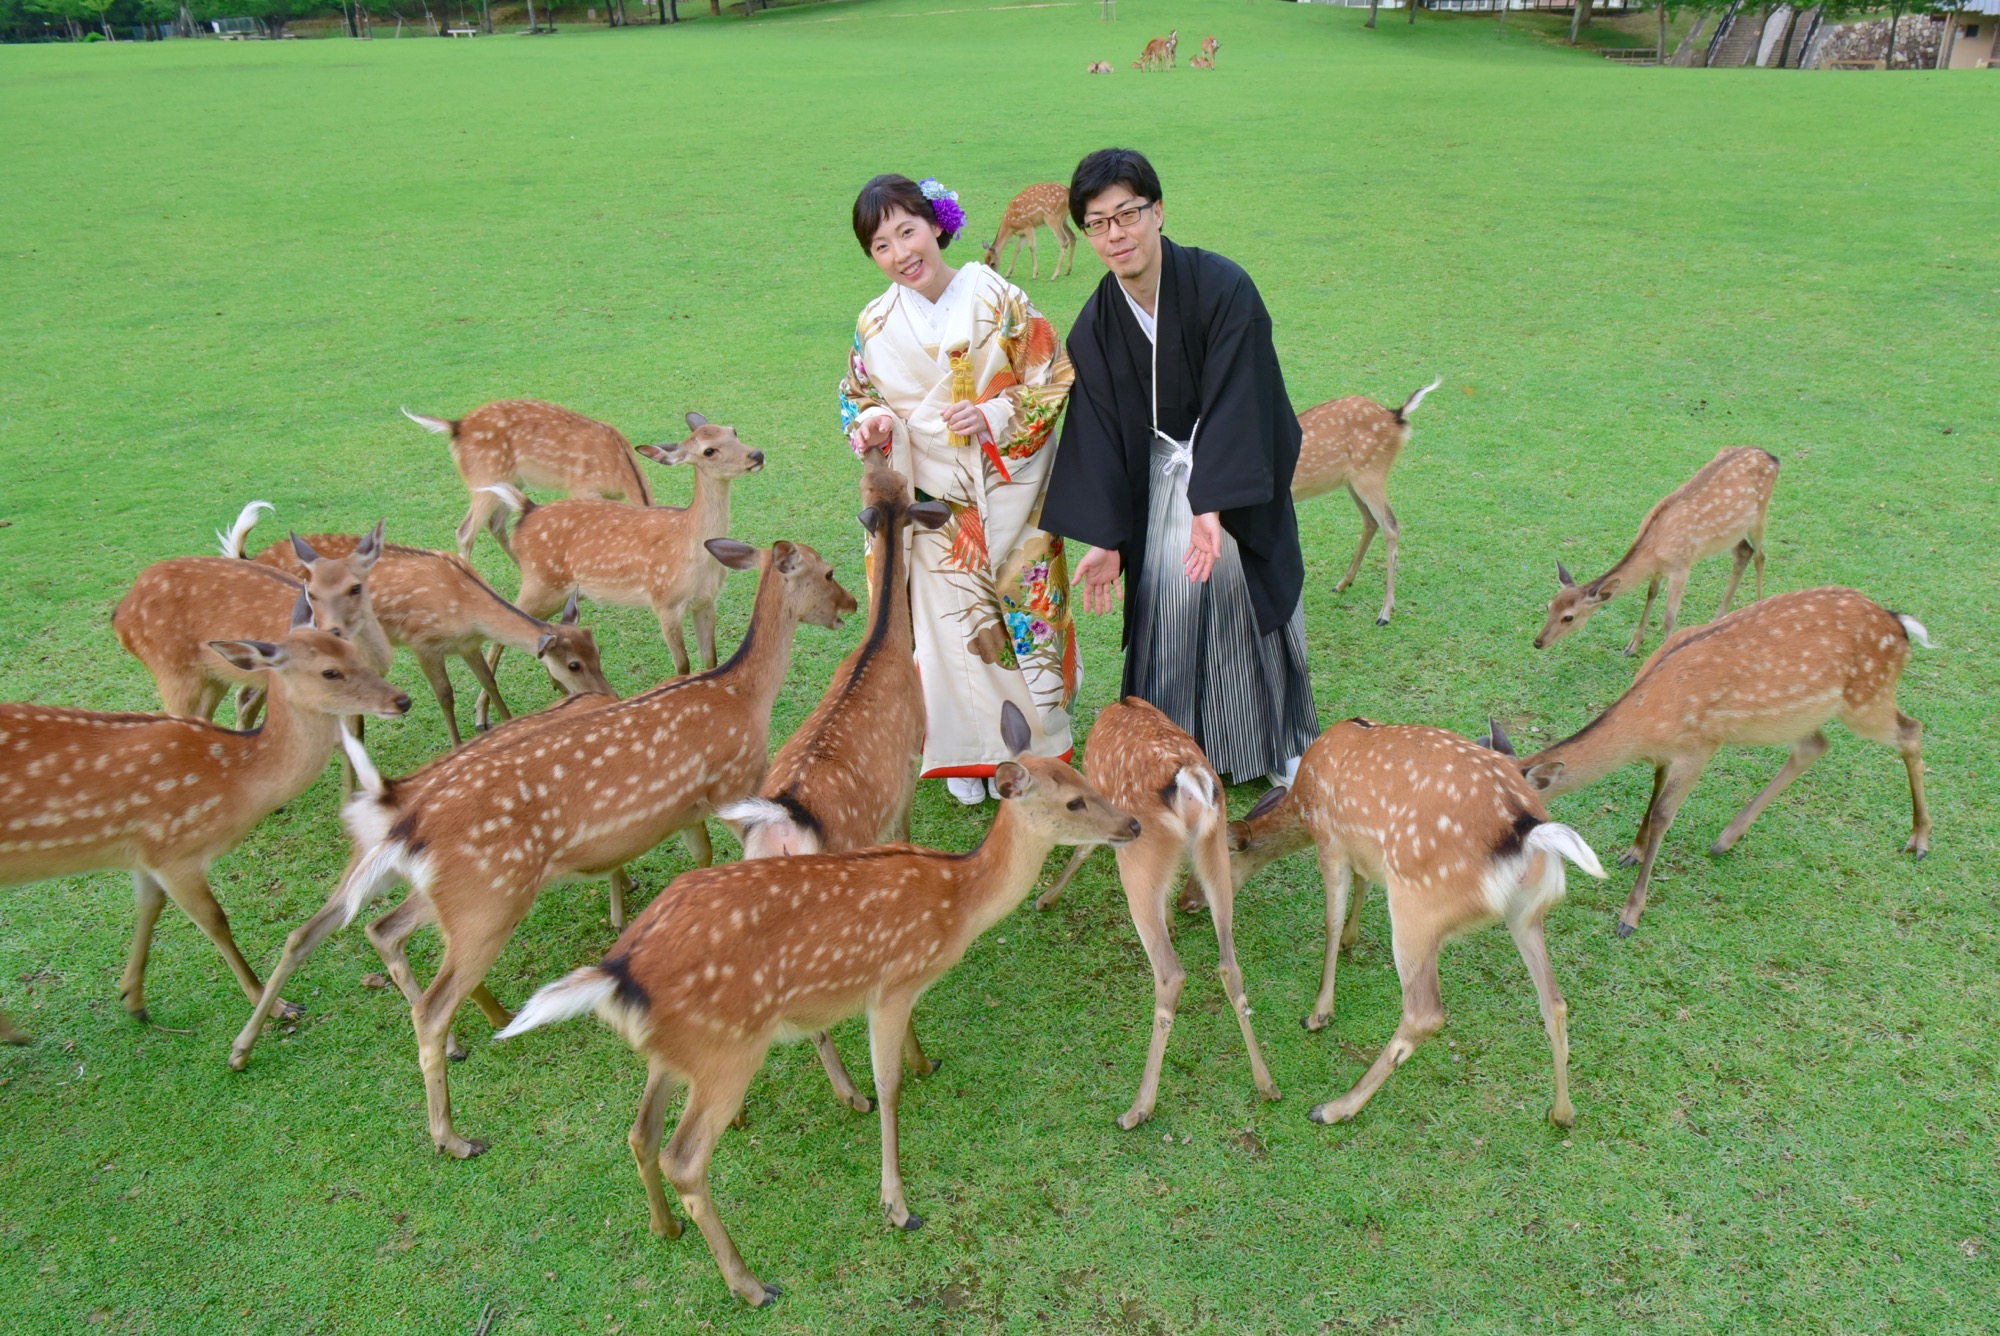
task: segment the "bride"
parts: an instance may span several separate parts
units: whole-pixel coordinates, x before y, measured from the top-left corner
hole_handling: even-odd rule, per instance
[[[913,535],[910,559],[912,618],[928,718],[922,775],[945,778],[953,795],[969,806],[986,797],[996,763],[1011,759],[1001,739],[1000,710],[1009,700],[1039,725],[1033,751],[1063,757],[1071,751],[1070,714],[1079,671],[1062,540],[1037,528],[1055,428],[1073,375],[1057,334],[1024,294],[983,263],[949,267],[941,255],[965,225],[955,194],[933,181],[882,174],[864,185],[852,208],[856,239],[892,283],[861,311],[840,396],[842,425],[856,454],[882,449],[923,499],[945,500],[953,513],[945,527]]]

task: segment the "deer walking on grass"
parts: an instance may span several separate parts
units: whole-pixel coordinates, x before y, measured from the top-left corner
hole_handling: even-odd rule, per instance
[[[923,694],[915,658],[905,544],[912,523],[935,530],[950,519],[949,507],[940,501],[914,502],[908,481],[872,450],[865,460],[860,521],[872,540],[869,623],[862,642],[840,665],[819,705],[779,751],[757,795],[720,810],[717,816],[739,827],[746,859],[809,853],[841,853],[872,846],[885,839],[907,840],[926,724]],[[825,1029],[811,1037],[837,1098],[859,1113],[869,1110]],[[912,1031],[913,1064],[921,1076],[933,1072]]]
[[[631,444],[616,428],[547,402],[523,399],[489,402],[456,421],[403,411],[404,415],[428,431],[449,436],[453,460],[470,494],[470,509],[457,529],[458,554],[468,562],[479,530],[486,527],[512,558],[500,500],[489,489],[496,484],[560,489],[568,495],[651,505],[653,497]]]
[[[1387,626],[1394,608],[1400,524],[1387,499],[1388,476],[1411,433],[1410,419],[1427,395],[1441,384],[1441,378],[1414,392],[1398,409],[1390,410],[1363,396],[1350,396],[1316,405],[1298,416],[1303,438],[1291,488],[1294,502],[1312,499],[1344,485],[1361,516],[1362,530],[1356,553],[1345,576],[1335,586],[1336,594],[1350,588],[1378,528],[1383,532],[1387,560],[1385,597],[1375,625]]]
[[[1003,216],[994,240],[985,246],[984,259],[987,266],[997,268],[1000,251],[1011,241],[1014,248],[1004,275],[1011,278],[1024,239],[1031,254],[1031,276],[1039,279],[1037,243],[1038,228],[1045,226],[1055,234],[1059,249],[1051,279],[1073,271],[1076,237],[1070,226],[1067,186],[1057,183],[1042,183],[1028,187],[1014,197]],[[1103,72],[1110,73],[1108,65]]]
[[[1551,798],[1589,785],[1626,764],[1643,760],[1654,767],[1652,796],[1633,843],[1618,862],[1641,865],[1635,885],[1619,917],[1618,937],[1629,936],[1639,924],[1660,844],[1711,757],[1722,745],[1791,746],[1791,755],[1770,782],[1744,807],[1709,849],[1716,856],[1731,849],[1765,808],[1826,751],[1825,724],[1836,717],[1854,734],[1894,747],[1903,758],[1912,795],[1912,833],[1903,850],[1921,859],[1930,847],[1931,823],[1925,798],[1921,745],[1924,727],[1897,707],[1896,690],[1913,643],[1932,649],[1927,631],[1917,619],[1887,610],[1852,588],[1827,587],[1773,596],[1708,624],[1679,631],[1650,656],[1624,695],[1578,733],[1518,762],[1528,781]]]
[[[1755,598],[1762,599],[1768,503],[1780,469],[1778,457],[1755,447],[1730,447],[1719,452],[1695,477],[1656,504],[1643,520],[1637,538],[1619,562],[1596,579],[1579,585],[1558,560],[1559,594],[1550,602],[1543,628],[1533,642],[1538,649],[1552,645],[1588,621],[1592,614],[1621,590],[1646,583],[1647,592],[1639,623],[1623,652],[1629,657],[1639,652],[1654,599],[1665,581],[1666,594],[1663,638],[1672,636],[1691,566],[1724,551],[1731,551],[1734,565],[1717,617],[1729,612],[1745,566],[1755,560]]]
[[[1153,1027],[1145,1070],[1134,1103],[1116,1121],[1127,1131],[1147,1121],[1154,1111],[1165,1053],[1186,974],[1172,946],[1168,906],[1174,875],[1187,863],[1209,907],[1217,939],[1222,986],[1237,1018],[1249,1056],[1254,1085],[1266,1101],[1281,1098],[1255,1039],[1252,1016],[1233,945],[1233,890],[1227,840],[1227,810],[1221,782],[1197,743],[1159,709],[1134,696],[1105,707],[1093,724],[1084,752],[1084,775],[1109,801],[1141,820],[1142,835],[1114,850],[1129,911],[1154,975]],[[1038,910],[1051,907],[1094,846],[1079,846],[1055,884],[1035,902]]]
[[[530,616],[547,617],[575,593],[598,602],[653,609],[679,674],[691,671],[682,622],[692,619],[703,669],[716,667],[715,608],[726,572],[703,550],[706,542],[728,536],[731,482],[764,467],[764,451],[746,448],[733,428],[713,425],[698,413],[686,415],[692,434],[679,444],[643,446],[641,453],[661,464],[692,464],[696,474],[691,503],[687,508],[626,505],[598,500],[570,499],[537,506],[507,483],[491,489],[521,515],[513,533],[513,552],[523,577],[516,604]],[[489,667],[497,668],[503,647],[495,645],[488,658]]]
[[[544,987],[529,1000],[501,1038],[593,1011],[648,1061],[648,1080],[628,1139],[647,1196],[652,1233],[674,1239],[682,1230],[666,1199],[662,1174],[701,1233],[731,1290],[750,1305],[764,1306],[779,1293],[748,1268],[721,1222],[707,1181],[714,1148],[775,1041],[821,1030],[852,1015],[867,1014],[882,1145],[881,1204],[891,1226],[914,1231],[923,1221],[908,1208],[900,1167],[898,1118],[904,1056],[911,1052],[911,1012],[922,994],[961,959],[972,942],[1026,898],[1048,853],[1058,844],[1126,843],[1140,834],[1139,824],[1060,761],[1032,756],[1030,725],[1009,702],[1001,707],[1006,743],[1017,759],[995,768],[1000,809],[983,843],[968,855],[906,846],[738,863],[684,873],[659,894],[601,962]],[[681,1120],[662,1152],[663,1117],[679,1080],[690,1087]]]
[[[1306,1029],[1319,1030],[1333,1020],[1338,952],[1356,939],[1365,884],[1386,886],[1394,955],[1403,995],[1403,1015],[1393,1038],[1347,1095],[1309,1111],[1315,1123],[1345,1122],[1355,1117],[1392,1072],[1445,1023],[1438,973],[1439,950],[1446,941],[1497,921],[1505,923],[1535,984],[1555,1070],[1551,1121],[1567,1128],[1575,1118],[1567,1085],[1567,1009],[1547,956],[1543,920],[1566,892],[1565,857],[1594,878],[1606,875],[1589,845],[1570,827],[1550,821],[1539,797],[1505,756],[1438,728],[1377,724],[1357,717],[1331,726],[1307,749],[1291,790],[1273,789],[1231,830],[1232,872],[1237,888],[1269,862],[1308,845],[1316,845],[1326,892],[1327,939],[1322,984]]]
[[[145,1020],[144,974],[155,922],[170,896],[219,950],[248,997],[259,998],[263,987],[244,959],[206,877],[213,862],[236,847],[258,822],[305,791],[325,769],[339,733],[336,715],[401,716],[410,700],[366,665],[354,644],[310,625],[310,605],[300,597],[289,629],[274,643],[258,640],[215,641],[213,649],[237,671],[264,677],[269,700],[261,728],[247,732],[225,729],[205,720],[175,715],[102,712],[28,704],[0,704],[0,886],[116,868],[133,874],[138,920],[119,991],[128,1013]]]
[[[558,717],[487,746],[469,746],[433,763],[417,793],[362,771],[362,791],[344,813],[360,850],[334,893],[344,924],[398,880],[412,888],[402,905],[372,922],[368,934],[411,1007],[436,1149],[460,1159],[482,1153],[485,1143],[460,1136],[453,1125],[447,1071],[448,1029],[460,1005],[474,993],[543,888],[554,882],[605,873],[754,791],[767,769],[770,712],[790,662],[794,633],[801,622],[832,628],[857,605],[813,549],[781,540],[768,553],[725,538],[708,543],[715,560],[761,573],[749,630],[729,664],[708,673],[672,680],[626,700]],[[435,922],[445,945],[431,985],[417,991],[404,946],[410,934],[425,922]],[[238,1039],[231,1065],[241,1066],[269,1008],[265,1001]],[[504,1020],[495,1003],[488,1017]]]

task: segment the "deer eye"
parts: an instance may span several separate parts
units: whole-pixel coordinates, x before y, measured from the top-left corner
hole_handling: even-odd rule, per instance
[[[363,591],[363,586],[357,583],[348,590],[349,597],[359,597]]]
[[[1078,797],[1070,800],[1066,805],[1067,809],[1074,812],[1084,811],[1085,803],[1082,798]]]
[[[713,457],[715,453],[714,447],[708,447],[703,450],[704,457]]]
[[[574,672],[581,670],[581,666],[580,661],[571,660],[567,665],[569,670]]]
[[[1565,613],[1560,620],[1566,624],[1574,621],[1574,613]]]
[[[333,669],[327,669],[322,671],[322,677],[327,680],[339,680],[343,677],[340,671]]]

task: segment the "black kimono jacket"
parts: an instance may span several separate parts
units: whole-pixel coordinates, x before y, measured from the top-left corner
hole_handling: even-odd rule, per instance
[[[1302,596],[1303,564],[1290,490],[1302,438],[1273,347],[1271,320],[1252,280],[1237,264],[1218,254],[1175,244],[1163,236],[1164,265],[1156,307],[1160,430],[1185,441],[1199,419],[1187,496],[1195,514],[1215,512],[1239,548],[1259,631],[1267,635],[1287,622]],[[1039,522],[1044,530],[1120,553],[1126,579],[1126,643],[1144,560],[1152,431],[1151,384],[1154,353],[1112,274],[1107,274],[1082,309],[1066,343],[1076,375]]]

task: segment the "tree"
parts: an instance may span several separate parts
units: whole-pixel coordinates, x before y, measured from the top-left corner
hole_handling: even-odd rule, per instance
[[[1570,46],[1578,45],[1581,32],[1589,24],[1592,13],[1592,0],[1575,0],[1572,21],[1567,41]]]
[[[1364,26],[1365,28],[1372,29],[1376,27],[1377,12],[1379,0],[1370,0],[1369,12],[1369,16]]]

